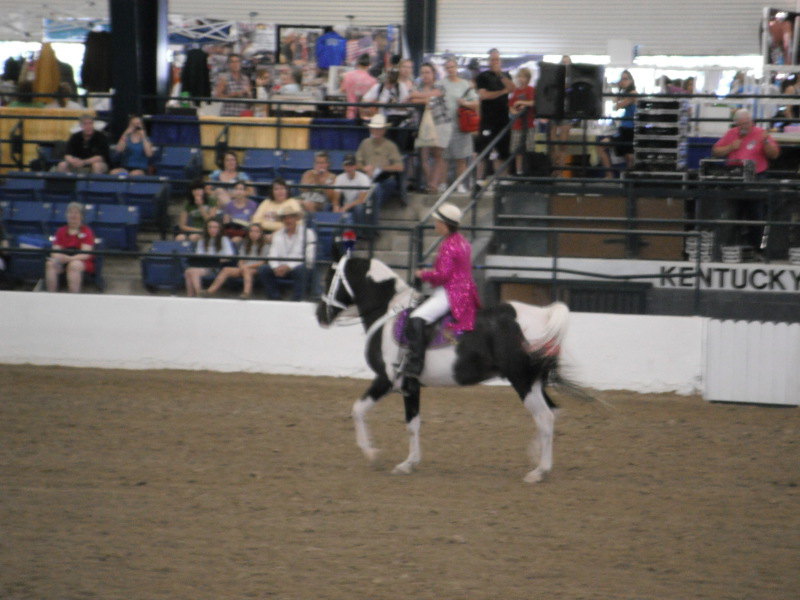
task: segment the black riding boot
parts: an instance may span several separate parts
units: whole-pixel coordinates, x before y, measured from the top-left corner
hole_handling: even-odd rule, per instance
[[[407,378],[418,379],[423,369],[427,342],[425,333],[427,324],[422,318],[409,318],[405,328],[405,332],[408,343],[408,350],[403,375]]]

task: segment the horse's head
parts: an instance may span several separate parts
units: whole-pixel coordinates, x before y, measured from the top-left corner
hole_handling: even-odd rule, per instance
[[[369,320],[376,317],[381,310],[386,310],[394,295],[409,288],[388,266],[376,259],[359,258],[346,254],[331,266],[326,275],[324,293],[318,304],[316,314],[319,324],[328,327],[344,310],[356,306],[361,317]]]
[[[318,303],[316,314],[319,324],[325,327],[329,326],[341,312],[355,304],[356,300],[354,291],[349,279],[353,274],[348,275],[348,271],[353,271],[352,266],[348,270],[348,263],[364,259],[353,259],[347,253],[329,267],[325,280],[325,292]]]

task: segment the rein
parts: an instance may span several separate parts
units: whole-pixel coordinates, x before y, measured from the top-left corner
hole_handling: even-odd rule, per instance
[[[349,307],[336,299],[336,296],[339,290],[340,285],[344,285],[345,289],[350,296],[352,300],[356,299],[352,288],[347,280],[345,273],[345,267],[350,257],[349,253],[344,255],[334,267],[334,275],[326,295],[322,296],[321,300],[327,306],[329,323],[332,319],[332,307],[345,310]]]

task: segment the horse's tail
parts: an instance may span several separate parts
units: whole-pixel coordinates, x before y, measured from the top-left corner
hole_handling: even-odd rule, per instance
[[[570,311],[566,304],[559,302],[555,302],[546,307],[548,314],[547,322],[545,328],[542,338],[544,341],[543,349],[548,353],[557,356],[560,352],[566,334]]]

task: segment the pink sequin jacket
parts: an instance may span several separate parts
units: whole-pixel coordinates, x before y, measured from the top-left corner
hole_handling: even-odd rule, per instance
[[[435,286],[443,286],[447,294],[452,314],[456,321],[453,326],[454,330],[460,332],[474,329],[476,313],[480,305],[477,287],[472,276],[471,265],[471,245],[460,233],[456,232],[449,235],[442,241],[433,269],[424,271],[420,274],[421,279]]]

